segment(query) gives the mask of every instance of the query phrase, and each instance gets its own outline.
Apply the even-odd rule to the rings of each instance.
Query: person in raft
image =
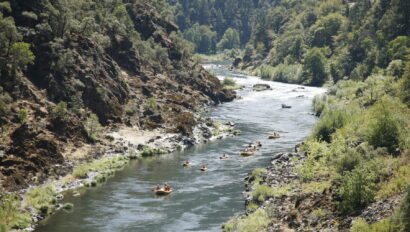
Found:
[[[171,189],[171,187],[169,185],[165,184],[164,187],[164,191],[170,191]]]
[[[249,143],[248,146],[250,148],[254,145],[251,143]]]
[[[161,190],[161,188],[159,184],[158,183],[155,189],[157,191]]]

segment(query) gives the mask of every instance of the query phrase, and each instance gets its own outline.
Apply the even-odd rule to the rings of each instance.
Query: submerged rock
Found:
[[[262,91],[271,90],[271,89],[270,85],[266,84],[256,84],[254,85],[253,86],[253,90],[256,91]]]

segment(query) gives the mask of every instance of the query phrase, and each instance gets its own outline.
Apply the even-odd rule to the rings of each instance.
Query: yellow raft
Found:
[[[187,163],[184,162],[183,165],[184,167],[188,167],[192,165],[193,164],[189,162]]]
[[[220,156],[219,158],[222,160],[231,158],[228,156]]]
[[[167,191],[163,189],[159,189],[161,190],[154,190],[156,195],[170,195],[168,194],[172,193],[173,190],[171,189]]]
[[[208,169],[208,167],[202,167],[198,169],[202,171],[207,171]]]
[[[244,156],[251,156],[255,154],[252,152],[241,152],[241,155]]]
[[[276,139],[282,137],[280,136],[271,135],[267,138],[272,139]]]

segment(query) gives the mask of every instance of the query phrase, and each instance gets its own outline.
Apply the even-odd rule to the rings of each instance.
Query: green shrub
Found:
[[[268,226],[270,222],[268,213],[263,209],[259,209],[245,217],[241,218],[236,218],[232,219],[222,226],[222,231],[225,232],[246,232],[263,231],[264,228]]]
[[[21,211],[21,202],[16,195],[12,194],[4,194],[0,199],[0,232],[8,232],[11,228],[18,229],[23,229],[28,227],[32,221],[29,213]]]
[[[2,87],[0,87],[0,116],[6,115],[9,112],[10,108],[10,104],[12,100],[8,93],[4,92]]]
[[[347,150],[337,158],[335,166],[336,166],[336,170],[338,173],[343,175],[345,172],[349,172],[351,171],[364,160],[360,153],[358,153],[355,149],[351,148],[347,148]]]
[[[323,140],[327,142],[331,142],[331,135],[338,129],[344,126],[348,120],[349,116],[351,116],[351,112],[348,112],[345,108],[339,107],[335,107],[327,110],[326,110],[322,116],[321,120],[316,124],[313,130],[313,135],[316,139]]]
[[[375,198],[376,186],[375,182],[376,176],[374,173],[368,172],[370,171],[362,166],[358,166],[353,170],[342,177],[342,181],[341,185],[339,189],[339,193],[342,199],[339,205],[342,214],[350,214],[356,212],[364,207]]]
[[[322,95],[318,95],[314,97],[313,102],[313,108],[316,115],[317,116],[321,116],[322,112],[324,112],[324,111],[328,105],[328,95],[324,94]]]
[[[234,78],[228,76],[224,78],[223,83],[225,86],[234,86],[236,85],[236,81],[232,79]]]
[[[168,153],[167,151],[159,148],[147,148],[143,150],[141,154],[143,156],[150,156],[164,154]]]
[[[271,80],[280,82],[289,83],[293,83],[298,84],[303,82],[302,77],[302,65],[298,64],[292,65],[283,64],[279,64],[279,65],[275,67]]]
[[[406,165],[398,168],[398,169],[394,171],[392,176],[390,180],[386,183],[382,184],[380,189],[377,195],[379,199],[385,199],[389,197],[393,196],[403,191],[410,182],[410,165]]]
[[[158,108],[158,104],[155,98],[148,98],[145,103],[145,106],[149,109],[153,111],[156,111]]]
[[[368,135],[368,139],[369,143],[375,147],[386,147],[389,152],[393,152],[399,147],[400,139],[400,129],[399,121],[395,117],[396,112],[395,111],[396,109],[391,110],[389,109],[391,101],[387,102],[383,101],[375,105],[373,109],[373,120],[370,125],[370,129]]]
[[[19,123],[25,123],[28,119],[28,111],[26,109],[23,109],[19,110],[18,114],[17,118],[18,116]]]
[[[405,229],[402,231],[410,231],[410,185],[409,182],[406,190],[405,195],[405,196],[400,206],[399,211],[395,216]]]
[[[87,178],[87,173],[89,172],[89,168],[87,164],[82,164],[84,165],[80,165],[76,167],[73,171],[72,175],[76,178],[82,179]]]
[[[398,232],[402,231],[404,232],[406,230],[402,230],[402,226],[401,225],[396,223],[389,218],[388,219],[384,219],[373,224],[368,224],[364,219],[360,218],[359,218],[354,221],[352,226],[350,230],[350,232]]]
[[[256,168],[258,169],[254,169],[252,172],[252,176],[254,177],[259,176],[263,173],[267,171],[267,169],[265,168]]]
[[[38,187],[28,191],[25,196],[24,201],[24,205],[33,207],[41,213],[46,214],[48,213],[50,208],[55,201],[55,197],[57,194],[53,186],[49,185],[47,185],[42,187]]]
[[[52,109],[51,114],[51,118],[54,119],[61,118],[59,119],[66,120],[67,118],[67,113],[68,115],[67,107],[67,103],[63,101],[62,101],[59,103]]]
[[[238,85],[234,79],[228,76],[224,78],[223,83],[224,87],[228,89],[235,90],[242,88],[240,87],[242,86]]]
[[[269,186],[265,184],[261,184],[263,185],[257,185],[255,189],[252,192],[252,197],[254,201],[258,202],[262,202],[268,198],[269,197],[273,197],[274,195],[274,189]]]
[[[99,122],[98,116],[95,114],[91,114],[86,120],[84,125],[89,137],[94,139],[97,137],[98,137],[102,130],[102,127],[100,123]]]

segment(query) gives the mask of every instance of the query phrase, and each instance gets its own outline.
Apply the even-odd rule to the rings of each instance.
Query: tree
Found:
[[[22,39],[22,36],[19,34],[15,25],[14,19],[11,17],[1,18],[0,16],[0,56],[3,57],[8,57],[10,53],[13,44]]]
[[[240,47],[240,38],[239,33],[237,30],[230,28],[228,28],[225,32],[222,38],[218,44],[217,45],[218,50],[222,51],[228,49],[236,49]]]
[[[326,64],[325,57],[322,52],[321,49],[315,47],[310,50],[307,53],[305,57],[303,68],[304,70],[304,74],[307,76],[308,80],[308,84],[315,86],[320,86],[326,82],[328,75],[326,71],[325,64]]]
[[[311,30],[313,34],[313,40],[312,42],[313,46],[322,47],[322,46],[331,45],[332,41],[332,36],[336,35],[338,32],[342,27],[344,23],[345,19],[343,16],[338,13],[333,13],[319,19],[312,27]]]
[[[32,64],[35,58],[34,54],[31,52],[29,44],[23,42],[19,42],[12,45],[10,54],[12,67],[17,68],[23,68],[28,64]]]
[[[183,34],[185,39],[195,44],[197,52],[205,54],[214,53],[216,48],[217,34],[216,32],[211,30],[209,26],[208,26],[196,24],[194,26],[186,30]]]

